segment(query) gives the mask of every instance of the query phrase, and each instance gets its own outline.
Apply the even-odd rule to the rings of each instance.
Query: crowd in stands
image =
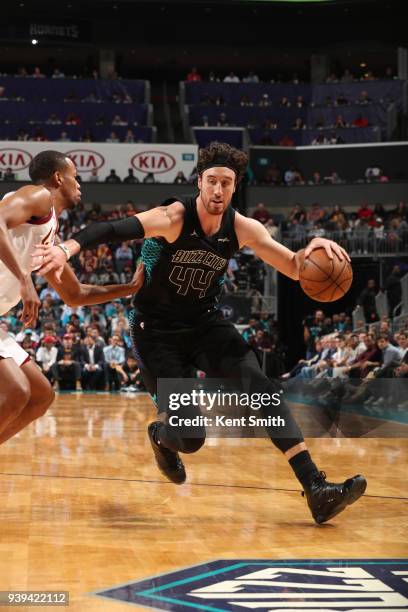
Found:
[[[346,248],[351,254],[373,252],[373,249],[399,253],[407,252],[408,244],[408,207],[404,201],[400,201],[395,207],[388,209],[379,203],[372,207],[363,202],[357,210],[348,212],[338,205],[333,205],[330,210],[315,202],[307,209],[299,204],[294,206],[287,217],[280,215],[272,215],[262,202],[257,205],[252,215],[256,219],[264,224],[266,228],[273,238],[278,238],[295,250],[302,247],[309,240],[314,237],[324,237],[336,240]]]
[[[386,316],[376,324],[370,324],[367,329],[358,333],[353,331],[351,319],[344,313],[327,317],[320,309],[304,321],[304,338],[306,346],[306,355],[289,371],[282,375],[282,379],[290,380],[289,388],[296,387],[297,383],[308,381],[302,388],[302,392],[315,398],[320,406],[332,406],[339,401],[345,404],[363,404],[374,413],[391,402],[389,397],[384,397],[385,392],[392,395],[395,408],[406,410],[408,406],[408,401],[402,385],[389,385],[389,380],[408,378],[408,319],[400,330],[392,332],[390,321]]]
[[[264,184],[272,186],[285,186],[290,187],[302,185],[318,186],[323,185],[333,185],[349,183],[349,179],[341,177],[337,171],[333,170],[330,174],[324,175],[317,169],[308,177],[303,175],[300,169],[291,164],[288,168],[282,169],[277,163],[273,162],[269,166],[260,184]],[[381,167],[377,164],[373,163],[372,165],[366,168],[363,175],[354,182],[359,183],[387,183],[390,179]],[[251,184],[257,184],[253,174],[251,180]]]
[[[208,81],[206,82],[255,83],[263,82],[278,83],[287,82],[295,84],[301,83],[302,79],[298,73],[293,73],[287,78],[280,74],[273,76],[270,75],[265,78],[259,77],[253,69],[240,78],[233,70],[223,76],[218,75],[212,70],[204,77],[196,67],[192,67],[185,80],[188,82],[195,82]],[[362,81],[370,81],[380,79],[393,79],[397,78],[393,66],[387,66],[383,74],[379,75],[375,75],[372,70],[367,70],[362,66],[358,75],[347,68],[339,75],[335,72],[331,72],[326,79],[326,83],[346,83]]]

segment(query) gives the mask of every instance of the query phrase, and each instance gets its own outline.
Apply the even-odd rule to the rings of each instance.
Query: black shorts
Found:
[[[156,330],[149,327],[149,323],[132,313],[130,317],[130,330],[136,357],[146,387],[152,396],[156,395],[158,378],[191,378],[195,377],[197,369],[205,372],[208,377],[230,377],[236,374],[244,362],[249,361],[259,366],[256,356],[252,349],[243,339],[232,323],[224,320],[218,313],[210,320],[189,329],[173,331]]]

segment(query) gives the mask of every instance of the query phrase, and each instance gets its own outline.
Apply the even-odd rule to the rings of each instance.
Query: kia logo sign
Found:
[[[103,156],[99,153],[93,150],[81,149],[67,151],[66,155],[72,160],[76,167],[78,171],[82,173],[91,172],[96,169],[97,170],[101,168],[105,164],[105,160]]]
[[[26,151],[20,149],[14,148],[5,148],[0,150],[0,169],[3,170],[9,168],[13,170],[22,170],[28,167],[32,159],[32,155]]]
[[[137,170],[144,173],[148,173],[151,172],[155,174],[165,173],[173,169],[176,164],[175,158],[171,155],[162,151],[147,151],[136,154],[131,160],[131,165]]]

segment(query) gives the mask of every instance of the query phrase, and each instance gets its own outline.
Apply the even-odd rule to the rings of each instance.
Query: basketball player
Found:
[[[240,248],[248,246],[265,262],[294,280],[298,280],[301,263],[314,249],[324,247],[330,257],[348,258],[346,252],[333,241],[315,238],[305,249],[295,253],[272,239],[263,225],[234,211],[230,204],[234,192],[245,171],[248,159],[246,154],[223,143],[214,143],[200,151],[198,165],[198,193],[195,197],[171,198],[161,206],[117,222],[92,224],[64,243],[64,249],[41,247],[35,253],[45,255],[40,273],[59,272],[66,263],[66,257],[107,241],[120,241],[146,237],[141,253],[145,268],[145,284],[135,298],[136,313],[131,319],[131,331],[145,385],[155,398],[157,378],[191,378],[193,365],[212,377],[233,377],[249,382],[248,392],[273,394],[277,390],[273,382],[264,375],[254,353],[232,324],[222,319],[217,303],[229,258]],[[319,472],[306,447],[303,437],[286,404],[281,402],[280,412],[293,436],[289,438],[277,437],[267,429],[272,441],[285,455],[303,488],[314,519],[319,523],[329,520],[359,498],[365,492],[366,480],[359,475],[337,484],[327,482],[324,472]],[[205,442],[205,429],[199,431],[200,437],[186,438],[166,420],[150,423],[148,432],[159,468],[172,482],[179,484],[185,482],[186,474],[179,453],[195,453]],[[196,408],[192,405],[178,411],[180,417],[194,417]],[[273,415],[273,407],[263,409],[262,417]]]
[[[35,244],[54,244],[58,223],[57,218],[63,209],[72,209],[80,200],[81,194],[73,161],[57,151],[44,151],[35,156],[30,164],[29,171],[33,185],[25,186],[12,193],[7,194],[0,203],[0,315],[4,315],[22,299],[23,303],[22,320],[26,326],[35,326],[40,302],[31,279],[31,271],[39,267],[41,259],[32,257]],[[4,331],[0,329],[0,443],[4,442],[44,413],[53,401],[54,391],[45,376],[18,343]],[[52,285],[67,304],[75,306],[104,302],[136,292],[143,281],[143,271],[139,268],[130,284],[126,285],[98,286],[80,284],[68,264],[62,271],[61,282],[57,283],[53,273],[46,275],[47,281]]]

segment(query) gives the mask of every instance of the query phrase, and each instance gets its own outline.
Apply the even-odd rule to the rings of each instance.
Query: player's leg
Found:
[[[30,387],[29,382],[15,361],[10,357],[0,357],[0,436],[20,414],[24,409],[29,400],[30,394]]]
[[[19,382],[23,384],[26,400],[24,406],[19,410],[14,413],[14,418],[4,427],[0,430],[0,444],[4,442],[26,427],[30,423],[43,415],[54,400],[54,391],[46,377],[42,373],[36,364],[30,360],[19,367],[12,359],[5,360],[12,363],[11,367],[14,375]],[[15,405],[14,397],[12,405]],[[2,382],[0,387],[3,388]],[[0,360],[0,368],[2,363]],[[0,379],[2,381],[1,374]]]
[[[179,430],[168,426],[168,406],[159,406],[157,402],[157,379],[162,378],[183,378],[192,376],[191,367],[182,349],[183,344],[177,334],[160,334],[146,331],[135,319],[130,318],[130,326],[134,350],[143,381],[146,388],[158,408],[159,418],[149,425],[148,433],[159,469],[168,479],[177,484],[182,484],[186,478],[185,468],[179,456],[179,452],[190,453],[197,451],[203,444],[205,440],[205,432],[204,428],[199,437],[191,439],[181,437]],[[184,406],[183,410],[188,414],[188,408]],[[198,408],[192,407],[193,411]]]
[[[356,476],[340,484],[334,484],[326,482],[324,473],[318,470],[308,451],[301,432],[294,419],[289,408],[282,397],[279,406],[279,414],[285,421],[285,437],[277,436],[275,429],[265,428],[275,446],[284,453],[305,492],[309,506],[316,521],[320,523],[330,519],[359,498],[365,492],[366,482],[362,476]],[[198,343],[194,362],[210,376],[232,378],[241,381],[247,393],[266,393],[270,395],[279,392],[280,384],[269,379],[265,376],[252,350],[244,341],[233,325],[223,321],[219,321],[208,328]],[[263,418],[276,415],[276,408],[271,405],[261,408]]]

